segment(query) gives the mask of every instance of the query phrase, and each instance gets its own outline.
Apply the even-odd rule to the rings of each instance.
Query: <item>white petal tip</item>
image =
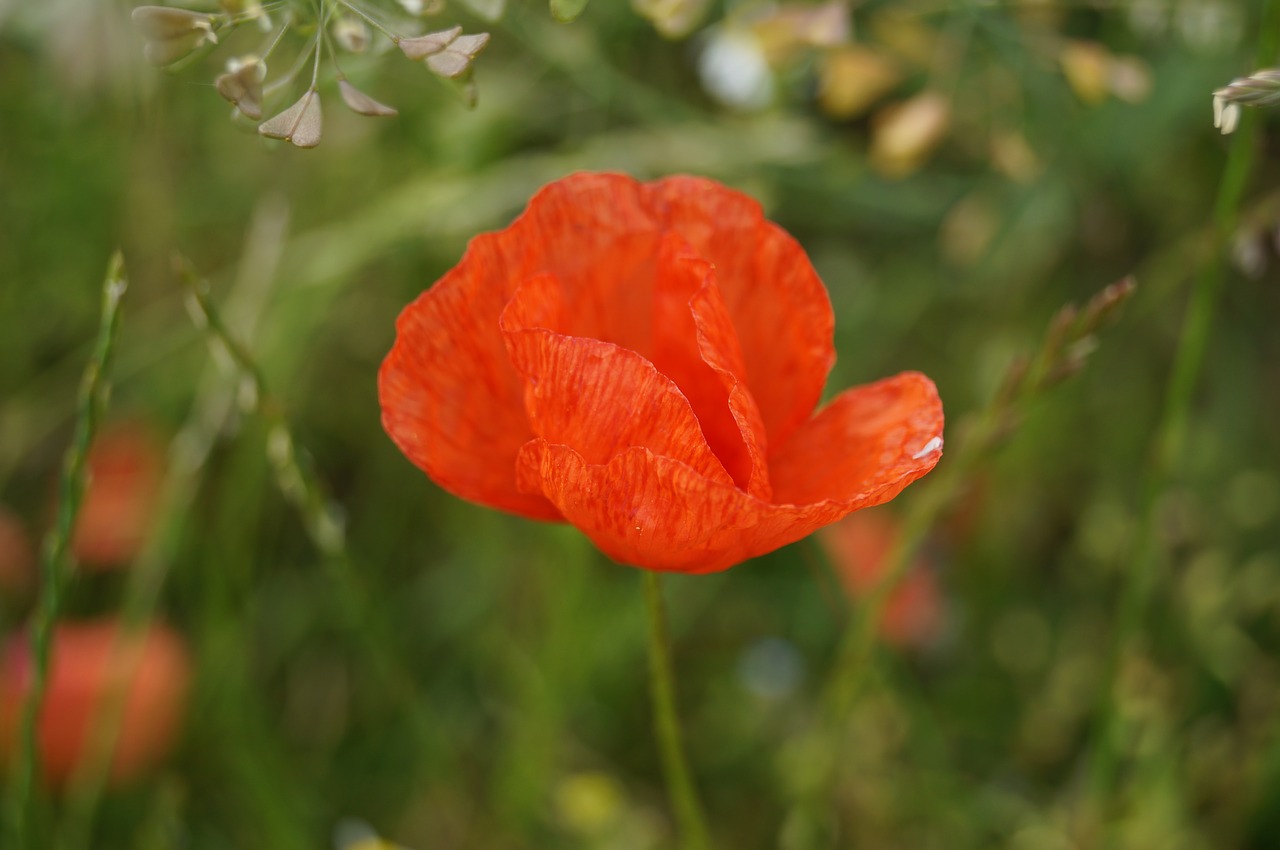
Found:
[[[918,452],[913,455],[913,459],[921,459],[933,453],[941,450],[943,443],[942,437],[935,436],[928,441]]]

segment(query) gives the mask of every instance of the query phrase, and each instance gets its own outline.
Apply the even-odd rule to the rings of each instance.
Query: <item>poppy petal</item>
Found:
[[[771,496],[765,452],[766,438],[761,413],[743,380],[745,369],[737,335],[721,297],[712,264],[698,257],[681,237],[669,231],[660,245],[654,301],[654,365],[680,388],[696,414],[708,443],[739,487],[768,502]]]
[[[647,356],[651,350],[653,285],[661,226],[645,205],[643,185],[626,175],[581,173],[550,184],[536,194],[525,211],[502,236],[505,242],[523,253],[518,283],[542,272],[554,274],[563,289],[565,301],[572,306],[571,323],[564,332],[610,342]]]
[[[512,364],[525,377],[524,406],[534,434],[550,442],[570,446],[591,464],[603,464],[630,447],[640,446],[685,464],[709,480],[732,484],[732,480],[705,440],[695,414],[679,388],[638,353],[601,340],[572,336],[561,332],[568,312],[559,280],[549,275],[538,275],[521,285],[500,319]]]
[[[762,414],[770,446],[780,445],[810,416],[819,399],[834,360],[834,318],[827,292],[802,247],[784,230],[765,219],[760,205],[750,197],[703,178],[671,177],[650,185],[650,205],[661,212],[665,226],[681,234],[693,247],[696,253],[715,264],[718,285],[739,337],[744,358],[746,382]]]
[[[473,239],[462,262],[403,311],[397,321],[397,341],[379,371],[379,393],[384,428],[405,455],[445,489],[461,498],[536,519],[559,519],[557,511],[542,497],[517,490],[513,463],[520,446],[534,436],[523,410],[521,379],[509,362],[497,321],[513,287],[504,283],[509,262],[495,236]]]
[[[397,339],[378,376],[384,428],[406,456],[449,492],[470,501],[536,519],[558,519],[555,510],[542,498],[518,491],[514,478],[514,459],[519,447],[533,436],[522,407],[523,383],[509,361],[498,319],[519,283],[542,271],[554,270],[574,305],[574,331],[643,351],[650,337],[650,321],[635,322],[635,315],[649,316],[657,229],[652,217],[642,208],[641,183],[616,174],[577,174],[544,187],[508,229],[474,237],[459,264],[403,311],[397,322]]]
[[[540,489],[569,522],[581,530],[607,555],[618,562],[654,570],[693,573],[719,571],[798,540],[857,509],[886,501],[902,489],[906,481],[880,482],[871,489],[847,499],[830,499],[807,505],[768,504],[728,483],[709,480],[688,466],[640,447],[629,448],[604,464],[591,464],[570,447],[536,439],[523,446],[517,461],[517,476],[524,487]]]
[[[776,502],[804,505],[827,500],[855,500],[863,507],[889,500],[910,483],[931,470],[941,456],[943,420],[942,406],[933,382],[920,373],[910,372],[844,391],[793,434],[787,442],[771,454],[770,465]]]
[[[657,570],[694,573],[721,570],[752,556],[742,532],[758,524],[758,509],[765,505],[728,482],[711,482],[686,465],[655,455],[644,447],[634,447],[614,456],[607,464],[591,464],[570,447],[536,439],[522,449],[517,462],[517,476],[524,487],[537,488],[606,555],[620,563]]]

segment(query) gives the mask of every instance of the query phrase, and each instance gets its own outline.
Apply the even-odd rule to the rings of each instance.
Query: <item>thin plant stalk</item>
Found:
[[[1090,796],[1095,805],[1105,804],[1115,790],[1124,737],[1118,710],[1120,668],[1125,657],[1138,640],[1162,562],[1156,513],[1159,497],[1174,476],[1185,454],[1193,397],[1202,367],[1225,275],[1225,248],[1238,223],[1246,183],[1257,151],[1253,110],[1247,110],[1233,138],[1212,214],[1218,252],[1202,266],[1194,284],[1160,418],[1140,491],[1142,521],[1137,541],[1129,559],[1118,605],[1116,632],[1108,658],[1105,689],[1095,719],[1095,754],[1090,771]],[[1270,0],[1264,12],[1262,33],[1257,52],[1257,65],[1264,65],[1273,60],[1280,47],[1280,3]]]
[[[269,394],[265,377],[254,358],[235,337],[208,296],[206,283],[182,260],[178,269],[187,286],[189,307],[194,319],[208,334],[215,351],[224,353],[242,377],[241,393],[262,418],[268,433],[267,455],[280,488],[299,513],[308,534],[320,554],[337,588],[347,626],[365,647],[375,673],[403,707],[407,708],[417,742],[425,756],[442,757],[447,751],[422,691],[395,658],[381,617],[375,613],[366,587],[358,580],[346,544],[345,517],[314,468],[308,455],[296,445],[281,403]]]
[[[15,848],[33,847],[31,815],[33,790],[37,768],[37,723],[48,683],[53,627],[60,612],[63,594],[71,579],[72,565],[70,546],[87,483],[87,456],[100,420],[105,411],[109,387],[108,373],[119,327],[121,300],[128,286],[122,255],[118,250],[111,258],[103,284],[101,317],[95,345],[82,379],[73,437],[65,456],[59,488],[59,506],[55,523],[43,546],[41,564],[41,591],[31,626],[31,684],[23,702],[18,739],[19,747],[11,786],[9,820]]]
[[[815,756],[810,763],[813,769],[785,821],[784,829],[800,847],[829,845],[824,815],[838,778],[838,757],[848,716],[873,672],[877,635],[888,599],[906,576],[929,531],[961,491],[970,474],[998,434],[1000,417],[993,404],[974,422],[950,460],[912,502],[895,543],[886,558],[884,569],[871,589],[855,603],[853,615],[841,639],[836,659],[822,692],[821,715],[817,724],[803,741],[802,750]]]
[[[681,847],[685,850],[709,850],[710,842],[704,812],[694,784],[684,748],[676,704],[673,667],[665,606],[659,573],[644,571],[644,593],[648,618],[649,636],[650,684],[655,729],[670,801],[679,827]]]
[[[217,435],[234,406],[235,388],[211,373],[200,383],[189,419],[171,444],[167,475],[159,501],[156,528],[130,572],[120,619],[123,624],[112,651],[127,652],[132,642],[140,638],[153,619],[158,600],[179,546],[207,459]],[[123,719],[127,676],[108,691],[89,735],[85,758],[72,777],[58,845],[65,850],[80,850],[89,846],[95,812],[104,789]],[[267,289],[279,260],[288,213],[282,201],[273,197],[257,208],[237,283],[241,324],[251,331],[261,314]]]
[[[821,717],[802,745],[805,752],[814,753],[813,772],[801,790],[784,828],[797,834],[801,845],[823,843],[822,814],[838,779],[836,754],[841,750],[848,716],[873,671],[877,634],[888,599],[907,574],[929,531],[959,497],[974,471],[1016,426],[1021,408],[1048,389],[1081,370],[1093,346],[1093,335],[1132,294],[1135,283],[1128,277],[1096,294],[1081,310],[1069,304],[1054,317],[1034,358],[1014,361],[992,401],[961,426],[955,449],[912,500],[900,533],[873,588],[855,604],[854,614],[841,640],[836,659],[823,692]]]
[[[339,0],[340,4],[364,20],[368,24],[376,29],[394,43],[398,43],[401,37],[371,15],[365,10],[347,0]]]
[[[837,723],[847,715],[869,671],[869,661],[884,608],[891,593],[901,583],[928,532],[960,494],[976,468],[1017,424],[1020,408],[1056,384],[1076,373],[1092,350],[1094,332],[1131,296],[1134,286],[1133,278],[1126,278],[1100,292],[1080,310],[1068,305],[1055,316],[1034,359],[1014,361],[1000,390],[984,408],[961,427],[955,451],[925,483],[920,494],[912,500],[900,534],[886,560],[885,568],[872,590],[858,602],[853,620],[842,640],[837,662],[827,683],[824,700],[829,722]]]

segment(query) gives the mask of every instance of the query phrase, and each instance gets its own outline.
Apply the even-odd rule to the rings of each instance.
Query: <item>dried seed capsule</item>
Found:
[[[159,66],[170,65],[207,42],[217,43],[213,16],[177,8],[154,6],[142,6],[133,10],[131,17],[135,26],[146,41],[143,54],[149,63]]]
[[[470,66],[475,57],[487,44],[490,36],[487,32],[469,35],[461,35],[456,38],[441,51],[426,57],[426,64],[433,73],[448,78],[456,78],[465,72]]]
[[[375,100],[358,89],[348,81],[344,79],[339,79],[338,84],[341,95],[347,106],[358,114],[374,117],[385,116],[394,116],[399,113],[396,109]]]
[[[321,140],[322,124],[322,113],[320,99],[315,89],[309,89],[297,102],[284,111],[259,125],[259,133],[270,138],[285,140],[300,148],[311,148],[317,146]]]
[[[418,60],[437,53],[443,50],[462,34],[462,26],[456,26],[447,30],[428,33],[422,36],[400,39],[397,44],[405,55],[412,60]]]
[[[228,62],[228,71],[215,79],[215,87],[219,94],[234,105],[248,118],[259,121],[262,117],[263,82],[267,67],[256,55]]]

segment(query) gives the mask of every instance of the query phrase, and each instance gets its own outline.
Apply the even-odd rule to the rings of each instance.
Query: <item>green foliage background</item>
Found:
[[[855,31],[890,6],[915,16],[947,46],[954,124],[938,152],[917,174],[891,181],[868,165],[869,120],[833,121],[815,105],[811,58],[783,68],[772,107],[735,113],[704,94],[694,68],[701,38],[667,42],[625,4],[595,0],[575,24],[557,24],[542,4],[516,3],[492,26],[450,6],[442,20],[494,33],[475,67],[480,99],[475,111],[399,54],[349,62],[352,78],[402,114],[379,122],[346,113],[326,88],[325,141],[311,152],[265,142],[232,122],[209,82],[227,51],[171,75],[141,66],[125,3],[0,4],[0,501],[37,534],[49,525],[52,482],[73,428],[75,390],[93,341],[106,258],[120,244],[130,272],[108,418],[144,420],[170,436],[190,420],[198,396],[237,383],[209,354],[208,335],[189,319],[169,255],[179,250],[209,279],[213,304],[261,301],[256,330],[243,337],[283,418],[345,519],[351,582],[317,548],[271,472],[268,421],[251,411],[225,417],[165,556],[158,615],[188,638],[197,670],[181,745],[159,773],[107,795],[94,822],[92,847],[323,848],[342,818],[361,818],[407,848],[644,848],[676,845],[650,729],[640,574],[607,562],[573,530],[504,517],[444,495],[395,450],[381,429],[374,380],[398,311],[458,259],[470,235],[506,225],[541,184],[580,168],[707,175],[749,192],[806,247],[832,293],[840,358],[829,391],[912,368],[935,378],[947,409],[950,436],[990,399],[1015,354],[1035,351],[1053,313],[1133,271],[1139,290],[1081,374],[1035,402],[933,531],[926,549],[948,600],[942,637],[923,650],[880,649],[838,750],[816,753],[799,746],[851,611],[812,540],[714,576],[667,580],[680,699],[691,759],[719,848],[809,847],[787,815],[819,758],[840,765],[824,846],[928,848],[1269,848],[1280,823],[1280,357],[1275,118],[1262,112],[1233,140],[1213,130],[1209,93],[1255,66],[1263,3],[1214,2],[1238,27],[1216,42],[1182,22],[1193,3],[1156,3],[1168,24],[1159,34],[1136,29],[1128,4],[867,3],[854,9]],[[1142,487],[1197,275],[1226,264],[1184,447],[1146,512]],[[1099,799],[1090,774],[1121,597],[1148,524],[1159,554],[1141,631],[1120,655],[1118,780]],[[1146,100],[1084,104],[1063,78],[1052,44],[1085,38],[1148,63],[1154,84]],[[752,693],[741,674],[745,654],[771,638],[787,641],[802,674],[795,689],[771,699]],[[1232,233],[1215,233],[1214,201],[1231,143],[1257,152]],[[76,576],[63,616],[84,619],[120,609],[130,577]],[[982,210],[995,228],[968,263],[940,248],[958,203]],[[1022,183],[993,167],[989,141],[995,131],[1021,133],[1041,167]],[[43,794],[36,813],[43,836],[65,823],[66,805]],[[1,626],[19,631],[33,600],[17,592],[4,600]],[[910,74],[888,101],[930,82]],[[249,258],[254,238],[280,262]],[[922,481],[886,510],[907,510]]]

